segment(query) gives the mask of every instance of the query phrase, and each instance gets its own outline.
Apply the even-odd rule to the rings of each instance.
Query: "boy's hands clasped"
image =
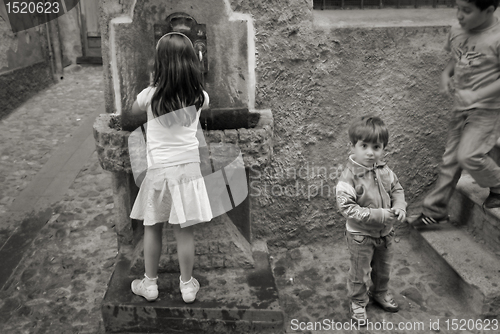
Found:
[[[383,209],[386,211],[386,215],[385,216],[386,220],[391,221],[394,223],[398,222],[403,222],[406,218],[406,212],[403,210],[395,208],[390,208],[392,209]]]

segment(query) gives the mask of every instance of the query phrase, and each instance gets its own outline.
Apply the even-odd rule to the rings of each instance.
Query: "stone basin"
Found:
[[[270,110],[228,109],[203,110],[200,118],[206,143],[213,148],[210,152],[210,157],[214,167],[219,165],[218,169],[228,165],[228,158],[225,150],[237,148],[241,153],[248,183],[251,171],[258,171],[269,163],[272,153],[273,118]],[[129,154],[128,141],[131,132],[121,129],[120,115],[112,114],[100,114],[94,123],[93,130],[99,162],[104,170],[112,172],[113,193],[115,205],[115,227],[118,237],[118,247],[127,246],[135,246],[140,243],[142,232],[140,223],[130,219],[129,215],[137,194],[138,189],[134,182]],[[231,245],[226,245],[218,248],[228,250],[227,254],[234,254],[233,246],[242,249],[244,260],[238,262],[244,267],[251,263],[250,245],[251,241],[251,204],[254,200],[248,196],[245,200],[217,220],[222,229],[226,232],[231,234]],[[241,234],[243,239],[236,230],[230,232],[232,226],[227,219],[232,222]],[[173,240],[166,240],[167,244],[172,244]],[[205,236],[214,233],[206,231]],[[216,232],[213,238],[217,238]],[[165,267],[172,265],[167,263]]]
[[[272,156],[273,119],[271,110],[225,109],[211,110],[209,109],[200,116],[204,128],[203,132],[207,144],[223,150],[211,150],[210,155],[213,165],[221,167],[227,166],[228,160],[226,154],[220,154],[226,148],[230,147],[240,149],[248,180],[251,171],[258,171],[269,163]],[[120,116],[115,114],[102,114],[97,117],[93,129],[99,163],[104,170],[112,172],[116,222],[115,228],[118,236],[118,246],[137,244],[142,233],[140,229],[141,224],[129,218],[130,211],[138,191],[137,187],[134,182],[128,147],[128,137],[132,132],[121,130]],[[232,220],[247,241],[251,243],[250,202],[254,201],[248,196],[243,204],[230,211],[227,215],[233,215]],[[238,125],[247,125],[247,128],[233,128]],[[225,126],[231,127],[228,129],[219,129]]]
[[[265,165],[269,162],[272,155],[272,145],[273,119],[271,110],[253,110],[243,109],[214,109],[202,110],[200,121],[207,143],[224,143],[237,145],[242,153],[245,167],[250,168]],[[102,168],[107,171],[132,173],[128,149],[128,137],[131,132],[121,130],[119,115],[113,114],[101,114],[95,121],[93,130],[99,162]]]

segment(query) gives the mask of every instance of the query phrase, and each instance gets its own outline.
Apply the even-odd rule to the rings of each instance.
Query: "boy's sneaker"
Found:
[[[182,296],[183,299],[185,303],[191,303],[195,301],[197,292],[199,291],[200,287],[199,282],[193,277],[191,277],[191,278],[188,282],[184,283],[180,277],[180,283],[179,285]]]
[[[388,312],[392,312],[394,313],[399,311],[399,307],[397,303],[395,302],[393,297],[391,293],[387,293],[383,296],[379,296],[375,297],[369,290],[368,294],[381,308]]]
[[[367,320],[366,307],[357,304],[351,301],[350,306],[350,315],[351,319],[356,321],[360,326],[366,326],[367,322]]]
[[[490,209],[492,208],[496,208],[500,207],[500,195],[499,193],[495,193],[490,191],[489,195],[485,200],[482,207]]]
[[[446,223],[449,221],[449,217],[446,217],[441,219],[437,219],[427,216],[422,213],[417,219],[410,223],[413,227],[417,227],[430,226],[439,224]]]
[[[157,299],[158,297],[158,286],[157,284],[153,284],[146,286],[146,278],[143,279],[138,279],[134,280],[131,284],[131,289],[134,294],[144,297],[147,301],[153,301]]]

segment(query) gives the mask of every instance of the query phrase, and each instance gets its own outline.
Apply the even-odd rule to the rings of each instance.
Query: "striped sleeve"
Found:
[[[369,208],[363,208],[359,206],[356,202],[356,194],[355,190],[351,185],[343,181],[339,181],[336,188],[336,193],[337,205],[342,215],[347,218],[354,219],[361,221],[367,220],[370,214]]]
[[[375,209],[366,207],[362,207],[356,202],[357,196],[355,189],[344,172],[341,177],[336,187],[336,199],[338,208],[340,212],[345,218],[357,221],[360,225],[367,224],[373,227],[373,224],[377,224],[384,225],[384,213],[382,209]]]

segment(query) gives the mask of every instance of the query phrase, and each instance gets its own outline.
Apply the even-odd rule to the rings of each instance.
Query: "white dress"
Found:
[[[213,217],[205,183],[200,168],[200,160],[198,148],[203,137],[199,123],[200,110],[192,109],[196,115],[194,120],[188,127],[177,124],[166,126],[162,123],[164,116],[160,119],[153,117],[150,103],[155,87],[148,87],[138,95],[137,99],[140,109],[147,110],[148,122],[146,127],[148,158],[148,169],[135,201],[130,215],[132,219],[143,220],[145,226],[167,221],[171,224],[180,224],[184,227],[202,222],[210,221]],[[205,105],[208,105],[208,96],[205,91]],[[175,113],[168,113],[169,117]]]

